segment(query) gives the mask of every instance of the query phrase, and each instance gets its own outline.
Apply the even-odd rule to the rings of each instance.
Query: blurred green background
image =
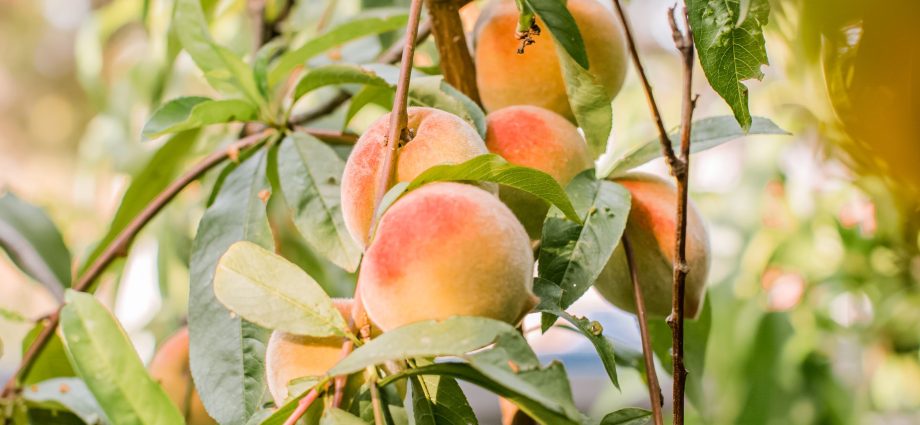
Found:
[[[690,374],[693,423],[740,424],[915,424],[920,422],[920,128],[920,5],[910,0],[774,0],[766,37],[770,63],[762,81],[749,81],[752,114],[769,117],[793,134],[788,137],[749,137],[694,156],[691,180],[693,199],[707,218],[714,258],[707,303],[712,312],[703,372]],[[178,95],[209,94],[200,73],[169,37],[170,0],[0,0],[0,189],[47,210],[79,262],[105,232],[131,176],[139,172],[162,142],[140,143],[140,128],[156,104]],[[113,308],[144,359],[149,360],[157,343],[184,321],[189,243],[202,209],[203,192],[193,185],[141,234],[128,257],[104,277],[98,296]],[[598,416],[621,406],[648,405],[639,373],[621,368],[622,390],[609,387],[589,344],[568,333],[554,330],[544,335],[527,335],[544,358],[563,358],[571,373],[578,405]],[[627,3],[643,59],[668,125],[678,124],[680,68],[665,16],[671,1],[646,0]],[[21,343],[32,321],[54,311],[55,298],[4,259],[0,263],[0,377],[7,378],[19,361]],[[638,80],[631,69],[626,86],[614,103],[613,149],[651,139],[655,133]],[[206,1],[216,39],[235,50],[249,51],[253,38],[245,0]],[[315,32],[364,8],[392,1],[299,1],[284,30]],[[624,350],[638,347],[634,320],[590,292],[573,310],[601,321]],[[693,88],[701,95],[696,117],[731,114],[697,69]],[[319,60],[367,61],[381,49],[378,39],[354,42]],[[187,155],[188,162],[237,133],[237,128],[209,129]],[[418,67],[438,64],[431,41],[419,50]],[[384,110],[368,108],[349,127],[358,132]],[[321,264],[327,281],[347,282],[335,289],[346,294],[348,278]],[[487,418],[498,410],[493,398],[472,397]],[[462,13],[470,28],[481,5],[473,2]],[[305,262],[319,262],[308,250],[287,253]],[[343,110],[317,125],[337,126]],[[650,172],[665,173],[661,161],[643,167]],[[666,388],[668,367],[659,369]],[[335,93],[320,92],[314,102]]]

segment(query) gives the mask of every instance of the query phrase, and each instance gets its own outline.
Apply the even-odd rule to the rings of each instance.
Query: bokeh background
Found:
[[[691,371],[692,423],[739,424],[920,424],[920,191],[920,53],[919,4],[910,0],[774,0],[766,33],[769,62],[762,81],[749,81],[752,113],[770,118],[792,134],[785,137],[747,137],[693,157],[691,182],[692,198],[706,218],[713,247],[713,267],[709,280],[708,321],[689,324],[696,345],[705,342],[704,369]],[[141,142],[140,129],[154,106],[177,95],[210,94],[197,68],[177,48],[168,31],[171,0],[0,0],[0,190],[42,207],[59,227],[78,263],[105,232],[130,179],[143,168],[161,141]],[[158,343],[184,322],[189,244],[206,194],[197,184],[184,192],[136,241],[130,254],[106,274],[97,296],[112,307],[146,362]],[[647,405],[647,393],[638,371],[620,367],[621,389],[610,386],[589,343],[577,334],[556,328],[545,335],[529,331],[530,340],[545,359],[564,359],[580,407],[598,417],[618,407]],[[671,0],[635,0],[627,4],[643,60],[668,125],[678,124],[680,67],[665,16]],[[0,255],[0,377],[5,381],[20,360],[22,340],[35,320],[54,311],[56,299]],[[642,91],[631,68],[624,91],[614,101],[614,130],[609,149],[613,151],[656,137]],[[284,30],[310,36],[368,7],[395,3],[382,0],[300,0]],[[591,292],[572,309],[602,323],[625,358],[639,349],[635,320]],[[245,0],[208,0],[215,38],[238,51],[249,51],[253,38]],[[323,263],[293,234],[286,255],[323,272],[322,279],[336,296],[349,294],[350,277]],[[318,61],[368,61],[387,39],[373,37],[341,47]],[[693,87],[701,94],[696,118],[731,114],[697,68]],[[187,154],[189,162],[238,132],[238,128],[210,129]],[[483,393],[471,394],[483,424],[496,423],[497,403]],[[420,49],[416,64],[424,68],[438,63],[430,40]],[[369,107],[349,127],[358,133],[384,109]],[[470,29],[481,5],[473,2],[462,11]],[[343,110],[317,124],[336,127]],[[649,172],[666,173],[659,160],[644,167]],[[668,395],[667,366],[658,365]],[[302,107],[333,93],[319,92]],[[660,322],[652,336],[667,337]]]

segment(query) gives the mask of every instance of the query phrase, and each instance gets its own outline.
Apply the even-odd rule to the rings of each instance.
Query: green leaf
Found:
[[[219,124],[237,121],[251,121],[258,118],[258,108],[249,102],[237,99],[219,100],[214,100],[204,97],[179,97],[168,102],[155,111],[144,127],[142,133],[144,138],[149,139],[165,134],[194,129],[213,124]]]
[[[174,135],[149,159],[147,163],[133,178],[125,193],[104,237],[99,241],[81,265],[81,273],[85,271],[102,253],[105,249],[155,197],[167,187],[180,172],[186,156],[191,152],[199,133],[196,129]]]
[[[548,28],[554,39],[564,51],[566,55],[571,57],[582,68],[589,69],[589,61],[577,23],[567,8],[565,2],[557,0],[524,0],[525,4],[539,17]]]
[[[28,373],[20,378],[20,382],[22,386],[29,386],[49,379],[61,377],[72,377],[76,375],[68,360],[66,352],[62,341],[58,333],[54,333],[51,337],[43,350],[37,357]],[[22,342],[21,352],[25,355],[29,348],[47,324],[45,321],[40,321],[27,333]]]
[[[320,425],[366,425],[364,421],[348,412],[337,408],[331,408],[324,411],[324,413],[320,421]]]
[[[335,27],[323,34],[311,39],[301,46],[289,51],[280,57],[269,73],[269,88],[286,78],[288,74],[298,66],[303,65],[311,58],[329,49],[356,39],[367,36],[395,30],[403,29],[408,21],[408,16],[404,10],[387,9],[383,10],[373,10],[359,15],[349,21]]]
[[[109,420],[115,424],[158,424],[171,425],[184,423],[184,418],[157,382],[150,377],[133,346],[124,331],[109,311],[91,295],[69,290],[65,296],[67,303],[61,313],[61,329],[70,361],[96,399]]]
[[[460,164],[448,164],[435,166],[430,168],[418,176],[407,186],[405,190],[410,191],[430,182],[441,181],[465,181],[474,182],[478,181],[497,183],[529,193],[557,207],[570,219],[577,222],[582,222],[565,192],[552,177],[538,170],[511,164],[501,157],[495,154],[485,154],[473,158]]]
[[[740,0],[686,0],[695,45],[697,50],[701,66],[710,84],[732,109],[736,120],[746,132],[751,126],[751,116],[748,104],[748,88],[741,82],[750,79],[762,80],[763,76],[760,66],[769,64],[766,52],[763,28],[768,22],[770,7],[768,0],[752,0],[743,22],[739,22],[740,8]]]
[[[477,104],[443,80],[443,76],[426,76],[411,79],[408,96],[410,104],[416,106],[427,106],[455,114],[470,123],[477,131],[481,137],[486,138],[486,124],[485,113]]]
[[[22,396],[29,407],[59,411],[67,411],[74,414],[87,424],[95,424],[112,423],[106,417],[104,412],[83,381],[76,378],[53,378],[24,388]]]
[[[265,344],[269,335],[266,330],[231,313],[216,299],[213,289],[213,279],[219,258],[233,243],[243,240],[254,242],[264,247],[273,246],[264,205],[258,193],[271,187],[266,176],[266,151],[260,150],[234,168],[227,176],[214,201],[202,217],[192,249],[190,264],[189,322],[191,371],[201,398],[209,414],[222,424],[245,424],[250,416],[260,408],[266,389],[264,374]]]
[[[635,408],[626,408],[607,414],[601,421],[600,425],[644,425],[648,423],[651,416],[651,412],[643,409]]]
[[[322,288],[300,268],[281,257],[251,242],[241,241],[232,245],[220,259],[214,277],[214,291],[217,299],[227,307],[247,320],[267,328],[298,335],[320,337],[346,335],[347,324]]]
[[[623,234],[631,203],[630,192],[620,185],[611,181],[594,179],[594,170],[588,170],[576,176],[566,189],[578,217],[583,217],[582,224],[566,220],[558,209],[551,209],[544,223],[538,266],[539,276],[552,282],[562,288],[559,309],[565,309],[582,296],[593,284],[605,266]],[[544,330],[552,324],[544,322]]]
[[[32,278],[46,287],[58,300],[63,300],[63,290],[71,286],[71,256],[57,227],[43,210],[27,203],[9,192],[0,197],[0,247],[4,250],[15,265]]]
[[[554,363],[548,368],[520,372],[516,374],[511,371],[492,366],[488,374],[469,364],[461,363],[436,363],[431,365],[409,369],[401,373],[397,378],[422,375],[431,375],[446,376],[463,380],[481,387],[509,400],[542,425],[581,425],[585,419],[576,411],[571,398],[567,377],[560,363]],[[556,394],[563,394],[563,400],[555,400]],[[569,393],[568,400],[564,399],[567,392]]]
[[[434,376],[423,376],[419,377],[411,377],[410,382],[412,386],[413,406],[416,425],[477,425],[478,421],[463,392],[458,383],[453,378]]]
[[[569,103],[579,127],[584,131],[587,144],[592,157],[596,158],[605,152],[607,144],[612,128],[612,111],[611,100],[599,80],[592,74],[570,57],[557,45],[556,48],[563,74]]]
[[[381,364],[387,361],[422,357],[459,356],[488,345],[501,335],[509,332],[516,333],[515,329],[505,322],[479,317],[463,317],[459,316],[440,321],[426,321],[409,324],[387,332],[358,348],[329,371],[326,375],[333,376],[353,373],[364,369],[369,366]]]
[[[265,100],[260,93],[251,68],[247,65],[234,53],[220,45],[211,37],[200,0],[178,0],[175,11],[174,20],[182,46],[189,54],[198,67],[203,71],[206,79],[217,90],[227,95],[243,95],[251,104],[265,105]]]
[[[733,118],[728,116],[720,116],[706,118],[694,121],[692,125],[690,149],[692,153],[700,152],[748,135],[788,135],[789,133],[767,118],[753,117],[752,125],[747,131],[743,130]],[[638,145],[628,146],[624,149],[614,150],[612,162],[598,173],[599,177],[614,177],[623,175],[632,169],[662,156],[659,138],[655,138]],[[680,150],[680,135],[678,131],[669,135],[674,150]]]
[[[389,83],[372,71],[368,70],[356,65],[346,64],[333,64],[309,70],[300,80],[295,89],[294,100],[298,99],[305,94],[318,88],[331,85],[352,84],[358,84],[367,85],[375,87],[390,87]]]
[[[311,247],[328,258],[332,262],[350,272],[356,271],[362,253],[361,249],[353,240],[347,230],[341,210],[341,177],[344,171],[344,163],[328,145],[307,134],[296,132],[288,136],[281,144],[278,157],[278,167],[280,186],[297,228]]]
[[[385,88],[370,86],[365,86],[353,95],[349,104],[343,123],[343,128],[347,127],[356,114],[369,104],[376,104],[385,107],[392,107],[394,95],[394,90],[389,86]]]
[[[302,391],[295,396],[290,395],[287,401],[281,406],[272,414],[259,423],[262,425],[283,425],[296,409],[300,400],[307,395],[314,386],[320,382],[317,380],[313,380],[313,385],[305,385],[302,387]],[[314,405],[319,405],[319,403],[315,403]]]
[[[538,277],[534,283],[534,293],[541,298],[540,304],[536,307],[536,311],[562,318],[571,324],[593,344],[613,386],[619,388],[618,377],[616,367],[616,358],[613,343],[603,335],[603,328],[599,322],[590,320],[584,317],[576,317],[563,310],[559,307],[560,299],[563,293],[561,288],[552,282]],[[548,324],[552,325],[553,320]]]

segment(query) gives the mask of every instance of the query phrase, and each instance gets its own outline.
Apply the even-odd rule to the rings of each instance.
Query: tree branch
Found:
[[[459,12],[460,8],[468,2],[452,0],[427,0],[428,11],[440,57],[440,65],[445,81],[463,93],[481,107],[481,101],[477,84],[475,66],[467,46],[467,42]]]
[[[629,51],[637,72],[643,85],[648,105],[656,125],[663,156],[668,164],[672,175],[674,175],[679,162],[671,144],[670,139],[664,125],[658,106],[653,93],[652,88],[640,59],[638,53],[630,25],[620,3],[620,0],[613,0],[614,6],[623,26]]]
[[[655,425],[663,425],[662,407],[663,403],[663,397],[660,386],[655,367],[649,334],[646,309],[644,299],[639,281],[637,268],[635,263],[633,253],[628,239],[624,236],[621,241],[624,249],[633,288],[637,314],[639,325],[644,359],[646,374],[648,381],[649,396],[653,419]]]
[[[320,393],[320,386],[318,385],[311,389],[309,393],[300,400],[296,408],[284,423],[284,425],[295,425],[300,418],[304,415],[312,404],[318,397]]]
[[[680,30],[676,21],[676,5],[668,10],[668,17],[674,41],[682,56],[683,74],[680,157],[678,161],[679,167],[671,171],[677,181],[678,195],[677,215],[678,225],[676,231],[675,254],[672,295],[672,311],[668,318],[668,323],[672,330],[673,384],[673,424],[684,425],[684,398],[687,372],[684,363],[684,313],[685,283],[689,268],[686,257],[686,246],[688,187],[692,117],[697,99],[692,95],[692,75],[694,60],[694,50],[693,39],[686,7],[682,9],[685,31]]]
[[[308,111],[290,118],[289,123],[292,126],[303,124],[314,120],[333,112],[353,96],[349,93],[344,91],[340,91],[337,96],[327,101]],[[400,61],[402,57],[404,41],[395,44],[382,54],[378,58],[376,62],[382,64],[393,64]],[[422,43],[431,33],[431,22],[425,22],[419,26],[416,38],[416,45]]]
[[[109,244],[96,260],[89,266],[72,287],[75,291],[86,292],[96,280],[114,260],[126,254],[130,245],[136,236],[179,192],[206,172],[227,159],[236,157],[240,151],[261,144],[272,131],[268,129],[244,138],[209,155],[159,193]],[[57,311],[49,316],[45,327],[39,334],[24,355],[19,367],[6,384],[1,396],[6,397],[16,391],[19,378],[28,374],[37,357],[50,340],[59,322],[60,305]]]

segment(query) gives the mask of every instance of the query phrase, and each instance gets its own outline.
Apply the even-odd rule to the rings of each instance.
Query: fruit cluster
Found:
[[[384,332],[416,321],[445,319],[454,315],[481,316],[517,324],[538,302],[532,291],[534,271],[534,241],[539,240],[549,205],[532,195],[509,187],[447,182],[429,183],[402,196],[375,221],[375,191],[387,142],[390,119],[389,113],[373,123],[359,139],[347,161],[341,186],[341,204],[346,227],[357,244],[365,248],[356,295],[361,305],[352,300],[336,300],[336,305],[344,317],[359,321],[353,311],[364,311],[375,330]],[[435,165],[460,163],[489,152],[500,155],[512,164],[533,168],[550,175],[562,186],[594,165],[584,139],[573,121],[553,39],[544,36],[522,54],[515,53],[520,42],[513,37],[519,14],[511,0],[491,2],[477,24],[475,53],[479,86],[488,115],[485,141],[468,122],[451,113],[427,107],[408,108],[408,141],[397,148],[393,183],[410,181]],[[631,244],[647,309],[650,315],[665,316],[670,312],[677,192],[667,181],[647,174],[632,174],[614,179],[632,194],[632,205],[624,234]],[[592,73],[603,84],[611,102],[623,83],[627,62],[622,27],[612,12],[595,0],[569,0],[567,4],[583,35]],[[288,382],[300,376],[322,375],[340,359],[343,339],[299,337],[275,331],[268,343],[266,365],[270,391],[278,406],[286,400]],[[687,255],[691,272],[686,280],[685,315],[692,318],[699,313],[709,261],[708,238],[700,214],[691,204],[688,216]],[[594,285],[605,298],[620,308],[635,312],[631,282],[622,247],[617,248]],[[187,373],[188,366],[162,366],[167,360],[154,360],[154,369],[168,388],[176,374]],[[200,402],[178,382],[170,393],[187,409],[200,409]],[[181,333],[162,348],[187,358],[188,333]]]

